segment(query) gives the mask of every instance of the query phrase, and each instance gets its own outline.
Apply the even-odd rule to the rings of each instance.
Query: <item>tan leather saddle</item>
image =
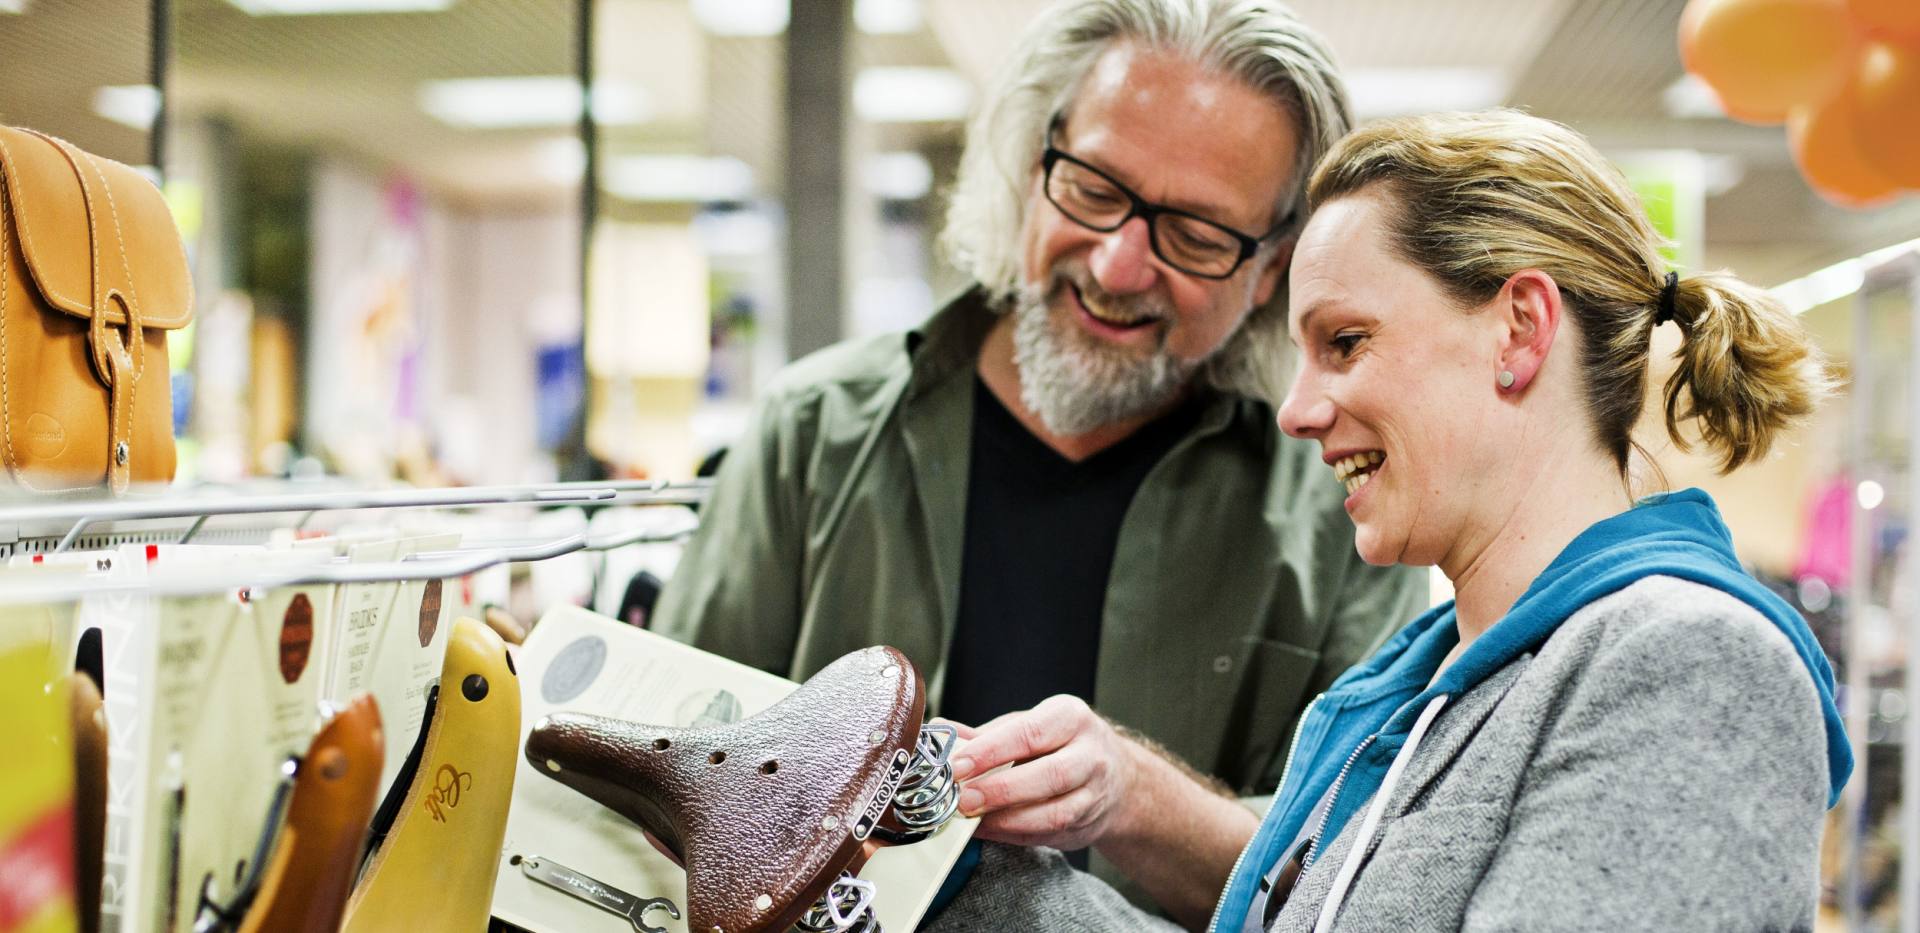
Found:
[[[851,876],[864,864],[869,845],[899,844],[924,838],[953,814],[958,793],[945,760],[954,739],[951,727],[923,726],[924,682],[902,653],[890,647],[873,647],[841,657],[772,707],[739,722],[696,729],[671,728],[574,713],[554,713],[534,725],[524,751],[534,768],[636,822],[654,836],[686,868],[688,929],[711,933],[787,930],[878,930],[871,911],[872,886]]]

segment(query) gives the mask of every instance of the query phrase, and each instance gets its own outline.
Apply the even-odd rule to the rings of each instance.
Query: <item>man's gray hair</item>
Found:
[[[1292,176],[1273,217],[1294,217],[1278,239],[1294,238],[1303,222],[1302,192],[1312,168],[1352,124],[1350,105],[1329,47],[1285,6],[1271,0],[1078,0],[1049,8],[1026,30],[972,117],[942,240],[955,264],[981,284],[999,307],[1008,305],[1021,287],[1021,231],[1032,172],[1037,170],[1050,120],[1067,110],[1099,56],[1119,42],[1130,41],[1183,56],[1211,70],[1238,79],[1278,100],[1294,118],[1299,144]],[[1208,386],[1278,402],[1286,390],[1286,288],[1281,287],[1267,304],[1253,309],[1239,329],[1198,375]]]

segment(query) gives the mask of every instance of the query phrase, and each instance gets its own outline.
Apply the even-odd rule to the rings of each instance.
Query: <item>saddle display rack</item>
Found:
[[[278,529],[306,530],[317,515],[332,512],[474,509],[508,506],[697,506],[706,496],[709,480],[679,482],[647,481],[580,482],[510,486],[303,493],[195,499],[187,497],[0,506],[0,559],[23,555],[55,555],[78,549],[99,550],[129,544],[262,544]],[[159,596],[287,586],[412,581],[461,577],[504,564],[540,561],[578,552],[606,552],[638,544],[678,541],[690,536],[696,526],[691,522],[668,531],[646,528],[595,535],[584,532],[532,540],[512,539],[469,542],[455,549],[412,553],[398,561],[360,564],[337,562],[267,571],[242,567],[172,574],[166,582],[128,587]],[[0,588],[0,604],[55,601],[115,589],[113,581],[77,583],[12,583]],[[253,518],[251,522],[207,532],[209,521],[229,517]],[[302,516],[292,524],[264,521],[260,517],[296,513]]]
[[[189,929],[208,932],[261,930],[336,931],[343,903],[317,904],[313,878],[292,867],[324,840],[292,829],[300,819],[339,822],[339,814],[301,817],[296,781],[347,782],[355,799],[369,807],[376,774],[394,799],[435,810],[452,804],[407,785],[431,784],[436,774],[400,775],[402,756],[380,750],[382,731],[403,746],[439,733],[443,716],[391,693],[378,713],[329,694],[330,671],[316,639],[325,610],[292,592],[356,592],[354,585],[410,585],[419,610],[418,645],[423,653],[465,638],[477,646],[445,655],[491,666],[485,678],[461,673],[451,689],[466,704],[486,700],[488,679],[517,696],[510,653],[486,626],[446,618],[459,597],[442,604],[441,584],[504,565],[683,539],[698,524],[691,514],[597,533],[580,515],[559,516],[587,530],[534,537],[524,533],[534,522],[485,520],[498,507],[695,506],[703,500],[709,484],[623,481],[438,489],[272,491],[262,494],[0,504],[0,564],[8,565],[0,589],[0,613],[8,624],[0,649],[33,632],[44,643],[56,695],[82,694],[71,685],[77,661],[106,692],[105,710],[96,699],[90,721],[104,738],[109,725],[117,731],[108,765],[62,770],[103,787],[73,787],[83,803],[109,784],[134,789],[148,802],[129,810],[122,802],[110,806],[105,822],[125,845],[145,850],[139,900],[118,877],[107,882],[118,903],[98,904],[99,866],[79,865],[74,901],[82,930]],[[289,715],[307,725],[296,754],[269,781],[255,780],[268,798],[264,805],[186,790],[188,772],[213,749],[223,748],[220,728],[175,734],[180,698],[191,694],[195,710],[255,706],[248,718],[283,730]],[[181,872],[183,809],[199,808],[202,820],[226,820],[219,845],[244,853],[231,879]],[[367,530],[368,542],[399,533],[415,544],[389,559],[349,553],[345,537],[323,542],[327,547],[243,547],[247,545],[289,544],[329,524]],[[252,694],[201,685],[214,661],[200,656],[199,648],[222,659],[222,673],[250,665],[260,673],[221,682],[292,687],[298,679],[318,684],[295,709],[283,702],[290,693]],[[231,612],[260,620],[275,593],[295,599],[298,609],[275,605],[264,657],[219,631]],[[100,848],[86,843],[103,832],[98,815],[73,821],[78,863]],[[334,853],[357,850],[369,829],[365,824],[326,836]],[[501,717],[507,745],[504,769],[510,775],[519,728],[516,712]],[[329,876],[326,900],[341,901],[352,864]],[[208,545],[196,559],[167,564],[167,547]],[[343,595],[332,603],[333,639],[346,639]],[[130,574],[142,551],[126,545],[143,545],[149,565],[159,552],[164,566]],[[383,517],[400,510],[431,511],[410,519],[407,531]],[[363,679],[351,691],[363,702],[381,690]],[[144,642],[145,662],[127,662],[125,646]],[[373,644],[357,663],[373,669],[383,649]],[[405,639],[414,639],[413,602],[405,603]],[[197,629],[195,651],[179,652],[187,629]],[[324,798],[343,789],[315,785],[307,796]],[[168,747],[162,734],[187,735],[185,747]],[[443,674],[437,653],[431,662],[434,693]],[[67,735],[83,749],[81,716]],[[232,827],[242,823],[250,828],[237,846]],[[137,683],[125,679],[130,669],[147,672]],[[131,872],[124,853],[112,871]],[[318,769],[295,771],[304,756]],[[125,834],[129,827],[146,827],[147,836]],[[104,634],[97,623],[116,612]],[[188,665],[187,672],[166,673],[176,663]],[[266,751],[232,747],[256,758]],[[76,562],[76,551],[99,556]],[[123,749],[127,738],[146,745]],[[90,642],[93,668],[84,667]],[[465,539],[445,531],[472,531]],[[403,696],[422,692],[417,682]]]
[[[426,682],[416,661],[409,693],[382,693],[363,677],[355,702],[339,694],[343,649],[330,642],[321,661],[320,727],[282,757],[265,798],[221,803],[231,813],[263,814],[229,880],[182,869],[183,813],[221,793],[182,773],[182,752],[156,736],[134,757],[151,810],[131,844],[153,846],[146,899],[99,911],[116,922],[81,929],[192,929],[199,933],[265,930],[437,933],[436,923],[466,929],[447,913],[394,926],[392,903],[434,904],[375,877],[382,858],[404,878],[427,869],[447,881],[446,845],[396,844],[389,837],[448,832],[447,820],[490,807],[502,832],[515,759],[642,827],[684,872],[686,889],[669,897],[635,896],[543,855],[514,856],[507,870],[657,933],[649,918],[668,917],[699,933],[881,933],[875,881],[858,876],[876,851],[925,840],[958,815],[958,789],[949,760],[959,739],[952,727],[925,722],[926,684],[904,654],[880,645],[847,655],[760,711],[733,722],[674,728],[555,709],[522,732],[517,713],[468,714],[502,689],[520,693],[511,650],[484,626],[453,619],[439,586],[496,568],[686,538],[698,524],[695,515],[615,510],[604,524],[571,514],[496,521],[497,510],[699,505],[710,485],[699,481],[576,483],[448,489],[335,490],[0,504],[0,610],[58,605],[171,605],[108,629],[108,638],[181,627],[183,615],[221,604],[272,617],[278,645],[266,641],[268,673],[292,683],[318,642],[293,640],[327,612],[333,641],[348,638],[349,594],[373,585],[413,586],[403,622],[367,639],[376,659],[389,630],[413,642],[413,607],[419,605],[418,648],[446,645]],[[158,674],[134,692],[108,690],[107,724],[115,702],[166,705],[167,679],[188,683],[202,674]],[[369,555],[347,545],[363,530],[374,544],[398,534],[415,546]],[[78,608],[65,661],[69,673],[90,624]],[[508,762],[481,766],[479,751],[504,733]],[[465,900],[485,906],[496,875],[489,864]],[[287,601],[314,588],[338,595],[295,611]],[[207,710],[248,694],[202,691]],[[151,634],[150,659],[180,645]],[[186,768],[209,740],[190,732]],[[491,837],[470,847],[485,859],[501,845]],[[449,620],[436,639],[428,608]],[[142,545],[150,573],[125,573],[143,552]]]

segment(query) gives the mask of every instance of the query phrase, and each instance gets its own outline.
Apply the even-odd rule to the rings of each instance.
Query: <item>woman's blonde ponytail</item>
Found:
[[[1798,321],[1770,294],[1722,272],[1692,276],[1679,281],[1672,316],[1684,335],[1675,369],[1665,385],[1665,423],[1669,435],[1680,450],[1690,448],[1681,428],[1687,420],[1698,419],[1698,438],[1716,454],[1722,473],[1766,455],[1776,437],[1809,415],[1831,387],[1821,356]]]

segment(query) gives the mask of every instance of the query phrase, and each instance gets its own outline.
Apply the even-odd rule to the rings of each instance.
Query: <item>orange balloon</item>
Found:
[[[1857,116],[1853,126],[1862,157],[1876,170],[1902,187],[1920,188],[1920,48],[1873,41],[1861,57],[1852,88]]]
[[[1690,0],[1681,18],[1679,36],[1684,66],[1714,89],[1730,116],[1749,122],[1769,124],[1782,121],[1790,110],[1828,98],[1844,79],[1857,41],[1842,0]]]
[[[1828,201],[1845,207],[1864,208],[1886,203],[1898,195],[1900,187],[1863,160],[1856,142],[1855,122],[1858,118],[1854,96],[1846,89],[1822,105],[1796,109],[1788,122],[1788,140],[1795,163],[1812,188]]]
[[[1848,11],[1860,27],[1877,36],[1920,41],[1920,3],[1915,0],[1848,0]]]

